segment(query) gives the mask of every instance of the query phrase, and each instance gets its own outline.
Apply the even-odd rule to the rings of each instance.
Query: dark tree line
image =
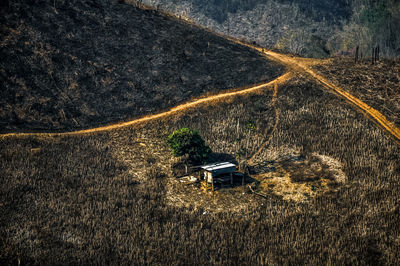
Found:
[[[346,46],[348,42],[352,43],[351,38],[356,43],[352,44],[360,47],[360,51],[364,54],[371,54],[373,60],[379,59],[379,55],[387,57],[394,57],[400,55],[400,1],[394,0],[353,0],[352,3],[353,15],[341,32],[343,39],[342,46]]]

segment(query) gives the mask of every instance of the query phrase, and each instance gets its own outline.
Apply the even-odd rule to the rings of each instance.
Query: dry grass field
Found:
[[[247,93],[201,103],[168,115],[128,126],[93,133],[70,135],[45,134],[0,136],[0,265],[146,265],[304,265],[400,265],[400,145],[353,105],[327,90],[293,66],[291,79],[278,86],[270,86]],[[39,2],[28,10],[29,2],[12,2],[5,17],[0,17],[1,44],[0,78],[5,89],[0,91],[0,132],[28,130],[57,131],[98,126],[150,113],[157,113],[190,99],[273,79],[285,69],[250,49],[151,10],[143,10],[113,1],[73,1]],[[383,113],[399,126],[398,86],[398,62],[383,61],[373,67],[366,62],[354,65],[346,58],[315,66],[315,71]],[[246,173],[245,186],[238,180],[233,188],[220,188],[213,193],[201,189],[201,185],[183,183],[177,176],[181,175],[184,159],[173,157],[167,143],[167,135],[183,126],[197,130],[213,151],[211,161],[233,161]],[[132,35],[134,22],[140,23],[139,35]],[[69,37],[66,47],[60,35]]]
[[[0,143],[0,169],[2,180],[0,187],[1,261],[8,265],[19,262],[33,264],[121,264],[266,264],[355,264],[370,265],[385,264],[394,265],[400,263],[397,255],[400,251],[400,183],[400,147],[384,132],[345,102],[299,76],[280,87],[274,103],[272,90],[264,90],[257,94],[237,97],[210,105],[206,105],[156,121],[102,133],[78,136],[42,138],[34,137],[2,139]],[[174,130],[183,126],[197,129],[217,156],[239,160],[255,153],[260,145],[272,135],[268,144],[255,158],[249,167],[250,177],[262,179],[252,184],[263,197],[250,193],[247,188],[223,189],[212,195],[178,182],[173,175],[173,165],[179,161],[171,157],[165,137]],[[277,109],[279,114],[277,129],[272,130]],[[246,125],[250,122],[257,126],[251,132]]]

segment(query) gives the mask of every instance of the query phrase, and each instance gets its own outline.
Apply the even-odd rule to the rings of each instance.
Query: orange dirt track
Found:
[[[391,135],[399,145],[400,143],[400,130],[383,115],[378,111],[339,87],[329,82],[328,80],[317,74],[309,66],[325,61],[320,59],[309,59],[290,56],[274,52],[242,42],[239,40],[224,36],[231,41],[254,49],[262,53],[268,58],[272,60],[277,61],[287,66],[296,72],[302,72],[307,74],[334,93],[342,97],[355,106],[371,120]],[[128,126],[167,116],[193,107],[200,104],[218,100],[228,97],[250,93],[274,84],[282,84],[291,78],[293,73],[289,72],[270,82],[234,92],[227,92],[192,101],[175,107],[167,111],[157,114],[145,116],[131,121],[118,123],[106,126],[95,128],[69,132],[55,133],[9,133],[0,135],[0,138],[11,137],[34,136],[48,136],[77,135],[105,131]]]
[[[387,132],[393,137],[397,144],[400,144],[400,130],[394,124],[387,120],[387,118],[377,110],[371,107],[359,99],[347,92],[341,88],[331,83],[323,77],[315,73],[310,67],[310,65],[320,64],[325,60],[317,59],[310,59],[294,57],[266,50],[262,48],[240,42],[240,41],[229,39],[235,42],[240,44],[245,45],[262,53],[266,55],[269,59],[277,61],[289,67],[298,72],[308,73],[307,74],[327,88],[334,93],[345,99],[349,102],[355,106],[362,112],[371,120]]]
[[[354,105],[381,127],[394,137],[394,138],[398,144],[400,140],[400,131],[394,124],[387,120],[387,118],[377,110],[371,107],[359,99],[347,92],[341,88],[331,83],[323,77],[315,73],[307,64],[293,58],[280,54],[270,51],[264,53],[271,58],[274,58],[286,65],[290,66],[295,69],[301,69],[323,85],[325,87],[331,90],[338,95],[344,98],[349,102]],[[309,60],[313,65],[316,60],[312,62],[314,60]]]
[[[293,76],[291,72],[289,72],[269,82],[244,89],[232,92],[227,92],[203,98],[179,105],[167,111],[160,113],[146,116],[130,121],[113,124],[106,126],[96,128],[74,131],[69,132],[53,133],[9,133],[0,135],[0,138],[11,137],[36,136],[48,137],[57,136],[66,136],[79,135],[98,132],[111,130],[132,125],[137,124],[148,121],[161,118],[176,113],[181,112],[198,105],[207,103],[238,95],[242,95],[252,93],[256,91],[273,85],[276,86],[283,83],[287,81]]]

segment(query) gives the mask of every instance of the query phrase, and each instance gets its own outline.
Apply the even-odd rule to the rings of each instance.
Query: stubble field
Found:
[[[1,210],[2,261],[15,263],[18,259],[35,264],[71,263],[92,264],[116,264],[132,262],[154,264],[295,264],[397,264],[400,249],[399,170],[400,148],[388,135],[342,100],[300,76],[280,87],[274,103],[272,90],[265,90],[258,94],[239,97],[190,110],[184,113],[135,126],[97,134],[68,137],[1,139]],[[265,176],[257,189],[264,197],[257,196],[245,188],[221,191],[213,196],[182,185],[173,176],[173,166],[177,161],[171,157],[165,138],[170,132],[183,126],[197,129],[217,155],[233,159],[251,157],[262,143],[272,137],[249,168],[250,176],[255,178],[268,171],[271,176]],[[292,188],[311,186],[341,171],[344,177],[323,188],[317,186],[315,193],[304,194],[302,190],[284,191],[281,183],[264,190],[262,184],[271,179],[287,178]],[[311,179],[301,178],[295,173],[298,168],[307,170],[309,165]],[[276,109],[279,114],[279,123],[274,131]],[[252,132],[245,126],[251,122],[257,126]],[[323,167],[326,171],[320,171],[312,165]]]

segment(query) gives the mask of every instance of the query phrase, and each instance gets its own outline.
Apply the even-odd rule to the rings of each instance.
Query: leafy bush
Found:
[[[197,131],[187,128],[182,128],[175,131],[168,137],[168,143],[172,150],[173,156],[179,156],[188,155],[190,159],[196,162],[203,162],[207,159],[211,152],[211,149],[207,146],[202,138]]]

